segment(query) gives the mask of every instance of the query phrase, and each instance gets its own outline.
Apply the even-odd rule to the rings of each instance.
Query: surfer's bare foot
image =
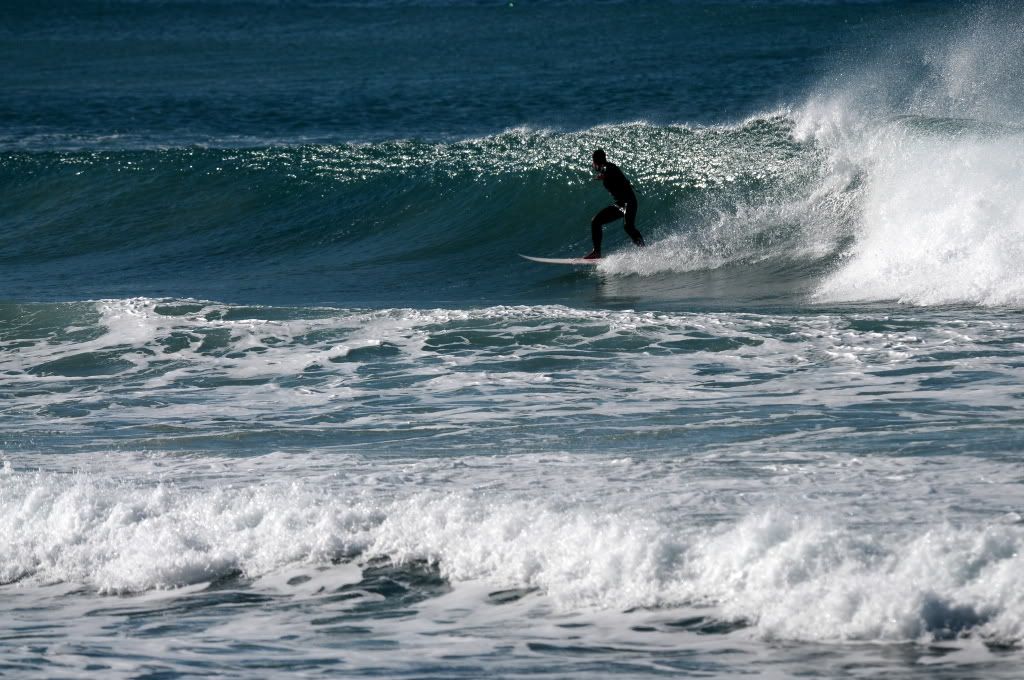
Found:
[[[600,254],[597,250],[592,250],[589,254],[585,255],[582,259],[600,259],[601,255]]]

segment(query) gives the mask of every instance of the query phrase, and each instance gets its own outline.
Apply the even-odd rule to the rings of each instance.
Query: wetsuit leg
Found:
[[[592,238],[594,250],[600,256],[603,231],[603,226],[608,223],[612,222],[623,217],[623,213],[618,206],[614,205],[605,208],[598,212],[592,219]]]
[[[626,232],[629,236],[634,244],[639,247],[644,247],[645,243],[641,233],[635,228],[635,221],[638,207],[636,199],[625,203],[625,214],[624,227]]]

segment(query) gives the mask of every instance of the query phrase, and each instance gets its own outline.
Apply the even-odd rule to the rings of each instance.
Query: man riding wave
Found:
[[[634,244],[639,247],[645,246],[644,239],[635,226],[637,210],[637,198],[629,181],[618,166],[608,161],[604,150],[599,148],[592,153],[592,165],[597,174],[596,178],[602,181],[604,186],[611,194],[615,203],[599,211],[592,220],[591,227],[593,251],[584,257],[584,259],[596,259],[601,257],[601,247],[604,225],[624,217],[624,228]]]

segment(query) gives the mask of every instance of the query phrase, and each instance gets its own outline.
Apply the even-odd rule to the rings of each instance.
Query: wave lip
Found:
[[[898,124],[878,133],[875,143],[877,147],[863,192],[862,221],[857,239],[838,268],[819,285],[816,297],[825,301],[897,300],[920,305],[973,304],[987,306],[1024,304],[1024,164],[1020,160],[1024,151],[1024,135],[1002,135],[995,139],[970,135],[923,135]]]
[[[815,94],[795,114],[794,137],[823,149],[827,174],[850,177],[856,209],[851,244],[841,250],[833,272],[819,283],[814,298],[823,302],[896,301],[918,305],[1024,306],[1024,163],[1024,111],[1019,74],[1024,61],[1024,22],[1009,6],[983,3],[951,25],[926,24],[897,42],[873,46],[855,62],[841,67],[842,74],[822,83]]]

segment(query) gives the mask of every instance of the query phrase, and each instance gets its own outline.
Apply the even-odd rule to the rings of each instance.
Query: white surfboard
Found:
[[[520,254],[521,257],[531,261],[547,264],[570,265],[578,265],[593,266],[598,264],[602,260],[598,259],[572,258],[548,258],[529,256]]]

